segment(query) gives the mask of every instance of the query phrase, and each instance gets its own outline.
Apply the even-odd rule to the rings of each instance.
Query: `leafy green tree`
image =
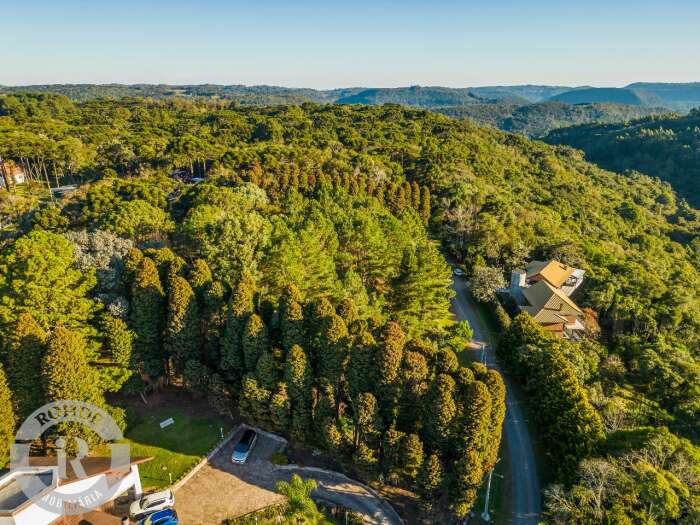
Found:
[[[0,321],[7,337],[9,328],[23,312],[29,313],[45,331],[60,324],[68,328],[90,331],[87,324],[92,321],[98,305],[87,295],[97,282],[94,271],[87,270],[81,271],[76,268],[74,256],[75,248],[73,244],[60,235],[40,230],[35,230],[18,240],[0,256],[0,295],[4,298],[0,307]]]
[[[388,322],[384,330],[383,340],[380,344],[377,354],[378,382],[378,389],[380,404],[382,408],[382,415],[386,422],[393,419],[398,389],[399,372],[403,357],[403,352],[405,341],[405,336],[399,325],[393,322]]]
[[[99,227],[127,237],[140,241],[161,237],[174,229],[174,224],[166,212],[153,206],[144,200],[132,200],[121,203],[111,214],[104,217]]]
[[[8,364],[7,373],[11,389],[13,393],[14,409],[18,417],[23,420],[44,403],[44,392],[41,384],[37,385],[36,378],[41,369],[42,360],[46,350],[45,346],[46,334],[30,314],[26,313],[21,313],[13,329],[13,334],[7,358]]]
[[[423,186],[421,189],[419,210],[420,216],[424,224],[427,225],[431,215],[431,201],[430,192],[427,187]]]
[[[241,390],[239,406],[240,412],[243,417],[255,424],[267,424],[270,419],[270,403],[271,393],[269,390],[262,388],[252,376],[246,376],[243,381]]]
[[[259,384],[264,388],[271,390],[274,388],[278,381],[279,372],[277,363],[270,348],[265,348],[259,356],[255,369],[255,376]]]
[[[84,401],[100,405],[103,400],[103,393],[100,389],[99,377],[95,369],[91,367],[85,354],[85,339],[79,332],[75,332],[59,326],[54,329],[47,341],[47,350],[43,360],[41,372],[48,401],[55,401],[65,399]]]
[[[221,368],[225,373],[230,382],[234,384],[240,383],[246,368],[241,340],[245,325],[248,319],[253,312],[253,301],[255,293],[255,283],[251,274],[245,272],[235,288],[231,298],[221,343]]]
[[[348,332],[345,323],[341,317],[333,313],[330,317],[325,318],[321,336],[321,343],[319,351],[317,355],[317,368],[319,377],[326,380],[332,386],[334,390],[338,391],[341,379],[344,375],[347,361],[348,347]]]
[[[282,301],[280,307],[280,333],[282,345],[287,352],[295,345],[299,345],[303,344],[304,332],[304,327],[303,310],[299,302],[299,292],[294,285],[290,285],[284,290]]]
[[[495,300],[495,293],[498,288],[502,288],[507,285],[503,276],[503,271],[501,268],[482,266],[476,266],[473,270],[470,282],[470,289],[472,294],[478,301],[486,303]]]
[[[287,500],[287,508],[285,512],[285,518],[290,525],[298,525],[302,523],[307,523],[311,525],[329,525],[330,523],[319,510],[311,497],[311,493],[317,488],[317,484],[315,480],[311,479],[303,480],[298,474],[293,474],[289,482],[280,481],[275,486],[275,491],[284,496]]]

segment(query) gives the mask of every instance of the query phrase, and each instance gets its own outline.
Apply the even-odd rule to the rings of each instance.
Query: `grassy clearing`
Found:
[[[152,415],[139,414],[134,410],[127,409],[127,419],[128,423],[124,441],[130,445],[131,456],[153,456],[154,460],[141,465],[139,469],[144,489],[156,489],[170,486],[170,473],[174,483],[200,461],[221,439],[221,429],[225,435],[232,430],[232,421],[223,419],[211,414],[193,415],[180,408],[159,407],[156,414]],[[171,416],[175,423],[161,430],[159,423]]]

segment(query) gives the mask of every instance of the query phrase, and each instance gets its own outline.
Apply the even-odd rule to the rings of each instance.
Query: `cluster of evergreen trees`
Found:
[[[109,179],[87,186],[60,205],[50,204],[33,213],[30,232],[9,245],[0,263],[0,286],[6,299],[0,309],[3,333],[11,336],[2,356],[7,372],[7,435],[11,435],[14,423],[50,399],[78,399],[104,406],[124,420],[120,411],[105,404],[107,392],[136,393],[169,383],[182,385],[223,413],[240,413],[246,420],[324,449],[338,459],[351,461],[368,477],[382,473],[401,485],[417,489],[432,512],[465,516],[486,473],[496,462],[504,413],[504,388],[500,375],[481,366],[460,367],[456,354],[467,343],[463,329],[449,320],[450,270],[426,234],[421,210],[429,206],[429,193],[416,184],[375,184],[366,177],[325,177],[303,186],[293,175],[286,184],[268,184],[253,171],[237,176],[223,174],[203,184],[178,186],[165,178]],[[33,388],[37,369],[43,378],[42,389]],[[73,231],[93,224],[106,230]]]

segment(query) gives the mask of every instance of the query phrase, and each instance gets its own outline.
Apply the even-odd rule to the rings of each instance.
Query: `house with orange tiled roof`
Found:
[[[582,282],[585,271],[564,264],[557,261],[532,261],[523,269],[513,270],[511,276],[510,293],[521,311],[527,312],[547,330],[563,338],[572,339],[578,339],[585,329],[584,314],[570,297]]]

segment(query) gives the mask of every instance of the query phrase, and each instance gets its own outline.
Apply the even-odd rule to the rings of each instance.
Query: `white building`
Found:
[[[85,477],[79,477],[69,465],[65,476],[61,479],[55,457],[31,457],[28,467],[14,469],[0,478],[0,525],[40,525],[78,523],[92,523],[92,521],[77,519],[76,515],[83,509],[92,516],[104,515],[94,521],[101,523],[120,523],[119,518],[103,513],[98,509],[131,489],[136,497],[140,497],[142,489],[138,465],[153,458],[133,458],[126,469],[114,469],[111,465],[111,457],[92,457],[82,458],[80,462],[85,472]],[[99,495],[108,495],[106,501]]]

